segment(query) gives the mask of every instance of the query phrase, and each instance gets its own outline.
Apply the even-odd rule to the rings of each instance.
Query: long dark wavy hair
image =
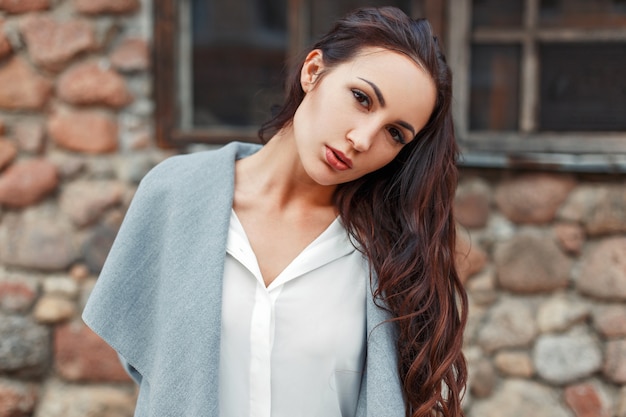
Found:
[[[462,353],[463,331],[467,318],[467,296],[455,268],[455,224],[453,216],[453,202],[458,176],[456,165],[458,154],[451,114],[451,73],[430,26],[425,19],[412,20],[396,7],[358,9],[337,22],[310,50],[321,49],[326,70],[332,68],[353,58],[363,47],[379,47],[405,54],[427,71],[434,81],[437,91],[435,107],[426,125],[388,165],[359,179],[338,186],[334,196],[336,206],[347,230],[359,243],[377,277],[374,296],[378,304],[389,310],[399,331],[397,341],[398,369],[402,384],[407,417],[462,417],[461,401],[467,378],[466,362]],[[300,81],[301,59],[288,76],[285,102],[276,115],[261,127],[259,136],[263,142],[291,124],[296,110],[305,96]]]

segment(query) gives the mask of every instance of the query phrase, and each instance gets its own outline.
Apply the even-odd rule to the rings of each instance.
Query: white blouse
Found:
[[[365,357],[366,336],[365,309],[368,284],[367,260],[353,247],[339,219],[335,220],[323,233],[299,254],[269,286],[265,286],[257,261],[241,224],[233,211],[231,217],[224,274],[219,382],[220,417],[351,417],[355,415]]]

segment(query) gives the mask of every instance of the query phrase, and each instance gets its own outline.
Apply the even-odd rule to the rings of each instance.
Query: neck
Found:
[[[283,129],[278,133],[262,148],[256,153],[237,162],[236,169],[236,192],[241,202],[250,201],[256,201],[272,205],[274,210],[284,210],[295,207],[303,209],[328,208],[332,207],[332,197],[336,186],[324,186],[315,182],[308,176],[303,167],[295,145],[293,136],[288,129]]]

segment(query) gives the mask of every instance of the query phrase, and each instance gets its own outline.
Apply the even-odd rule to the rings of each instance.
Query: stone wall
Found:
[[[554,173],[465,170],[457,194],[456,203],[461,257],[459,261],[470,297],[470,318],[466,333],[466,353],[470,367],[469,395],[466,403],[470,417],[622,417],[626,416],[626,355],[626,190],[623,176],[578,176]]]
[[[136,392],[116,360],[116,355],[81,323],[80,314],[140,178],[168,154],[154,145],[149,52],[151,32],[150,0],[0,0],[0,417],[131,417]],[[471,305],[466,348],[471,376],[466,404],[469,417],[571,417],[626,416],[626,335],[626,188],[623,177],[483,170],[464,170],[457,198],[459,268],[469,290]]]
[[[155,164],[167,155],[154,144],[152,81],[150,66],[151,15],[150,0],[0,0],[0,417],[35,416],[39,417],[132,416],[135,389],[117,361],[115,353],[81,323],[80,314],[139,180]]]

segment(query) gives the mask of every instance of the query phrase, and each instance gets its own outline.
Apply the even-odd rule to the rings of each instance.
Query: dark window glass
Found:
[[[221,1],[191,0],[191,13],[193,25],[192,36],[192,85],[193,126],[200,127],[221,125],[242,126],[255,126],[268,119],[272,105],[281,102],[283,93],[282,79],[287,47],[287,0],[237,0]]]
[[[540,44],[541,87],[540,129],[559,131],[611,131],[626,130],[626,78],[624,72],[626,68],[626,43],[586,43],[582,44]]]
[[[287,20],[288,8],[287,0],[189,0],[191,5],[192,35],[192,76],[191,107],[193,127],[229,126],[240,127],[257,126],[269,119],[272,107],[281,104],[284,94],[283,83],[289,40]],[[329,29],[333,21],[356,7],[392,5],[410,13],[410,0],[385,1],[381,0],[311,0],[302,4],[310,26],[310,43]]]
[[[354,9],[361,7],[370,7],[393,6],[397,7],[401,9],[410,16],[411,12],[410,8],[411,0],[397,0],[393,1],[377,0],[311,0],[311,25],[312,39],[314,40],[328,31],[335,20],[343,16]]]
[[[626,0],[540,0],[540,25],[546,27],[561,27],[596,28],[623,27],[626,23]]]
[[[474,45],[472,49],[470,107],[470,130],[478,130],[511,131],[518,130],[520,49],[520,45]]]
[[[524,0],[472,0],[472,22],[473,28],[483,27],[496,28],[509,28],[514,27],[519,28],[522,26],[523,6]]]

